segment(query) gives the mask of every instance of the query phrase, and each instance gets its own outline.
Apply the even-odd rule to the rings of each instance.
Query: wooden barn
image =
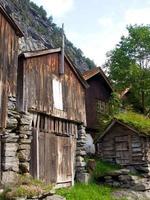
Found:
[[[98,121],[97,117],[104,113],[108,112],[109,102],[110,97],[113,90],[109,80],[108,79],[100,67],[97,67],[85,72],[84,72],[83,76],[84,78],[87,82],[89,86],[89,87],[86,91],[86,110],[87,128],[87,132],[91,134],[93,138],[94,136],[95,138],[95,134],[97,131],[97,125]]]
[[[10,96],[16,96],[16,90],[17,76],[18,56],[18,39],[23,36],[23,34],[19,28],[13,20],[7,13],[0,3],[0,129],[6,127],[7,108],[8,98]]]
[[[125,166],[133,166],[137,167],[139,166],[141,167],[142,165],[149,164],[150,160],[150,138],[149,134],[145,133],[142,133],[138,130],[129,125],[128,124],[116,119],[114,119],[110,125],[107,128],[101,137],[98,139],[97,144],[97,154],[101,159],[115,163]]]
[[[74,179],[76,143],[78,135],[78,126],[82,124],[86,126],[85,95],[85,91],[88,85],[66,55],[64,55],[64,63],[62,58],[63,54],[60,48],[56,49],[46,50],[41,51],[29,52],[21,54],[19,58],[18,79],[18,90],[17,102],[19,110],[26,111],[32,114],[33,118],[32,125],[33,129],[32,133],[33,137],[31,151],[30,173],[35,177],[39,178],[47,182],[55,183],[59,186],[68,186],[73,184]]]

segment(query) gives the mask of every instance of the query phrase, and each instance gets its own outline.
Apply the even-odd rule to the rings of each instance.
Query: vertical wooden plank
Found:
[[[32,137],[33,137],[31,145],[31,152],[30,167],[30,174],[35,178],[37,178],[37,141],[36,143],[37,139],[37,130],[34,126],[32,129]]]
[[[52,183],[56,183],[57,177],[57,162],[58,158],[57,153],[57,140],[55,135],[51,134],[48,134],[48,132],[45,136],[45,179],[48,184],[48,182]]]
[[[46,181],[46,175],[45,177],[46,170],[45,172],[46,165],[45,158],[46,160],[45,155],[46,157],[45,153],[46,149],[45,148],[46,137],[46,133],[42,132],[39,132],[38,141],[39,139],[39,178],[44,181]]]

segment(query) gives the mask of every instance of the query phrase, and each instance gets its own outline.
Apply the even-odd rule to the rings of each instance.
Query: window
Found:
[[[55,78],[53,80],[53,96],[54,108],[61,110],[63,110],[63,104],[62,89],[62,83],[58,80]]]
[[[108,110],[108,103],[104,101],[101,100],[97,100],[97,112],[100,113],[106,113]]]

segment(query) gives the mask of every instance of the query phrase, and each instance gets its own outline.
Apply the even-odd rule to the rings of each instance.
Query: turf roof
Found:
[[[150,118],[147,117],[143,115],[130,111],[125,111],[127,112],[123,112],[116,115],[115,118],[120,121],[130,126],[131,127],[132,127],[141,133],[143,133],[147,135],[150,135]]]

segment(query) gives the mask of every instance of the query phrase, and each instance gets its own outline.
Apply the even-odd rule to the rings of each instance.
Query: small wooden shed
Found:
[[[139,131],[132,127],[127,124],[116,119],[112,121],[112,122],[105,131],[102,136],[98,139],[97,144],[97,154],[101,159],[115,163],[125,166],[141,166],[144,164],[149,164],[150,160],[150,137],[148,134],[140,133]]]
[[[98,116],[107,112],[108,112],[108,106],[112,91],[113,91],[113,89],[109,80],[104,73],[100,67],[97,67],[83,73],[83,76],[84,78],[87,82],[89,86],[89,87],[86,91],[86,110],[87,128],[87,132],[91,133],[93,137],[97,131],[97,116]]]
[[[33,176],[48,182],[54,183],[60,186],[72,185],[74,181],[75,161],[76,142],[78,135],[78,126],[82,124],[86,125],[85,96],[85,91],[88,85],[67,56],[64,56],[64,74],[60,70],[62,63],[62,53],[60,48],[54,49],[32,52],[28,52],[21,54],[19,58],[18,79],[17,102],[19,109],[23,111],[27,111],[31,113],[33,117],[33,137],[31,155],[30,171]]]
[[[6,123],[7,109],[8,96],[16,96],[16,88],[17,76],[18,56],[18,39],[23,36],[23,34],[20,29],[14,21],[7,13],[3,6],[0,3],[0,128],[4,128],[6,127]]]

